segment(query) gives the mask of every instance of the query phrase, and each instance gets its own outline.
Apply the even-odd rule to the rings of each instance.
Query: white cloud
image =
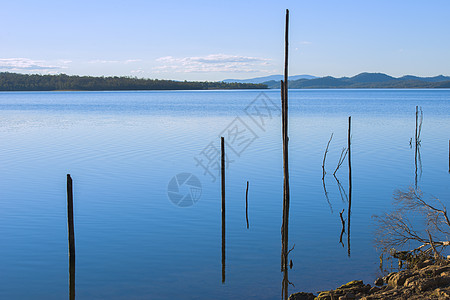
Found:
[[[269,59],[255,57],[221,54],[212,54],[201,57],[191,57],[177,58],[170,56],[162,57],[155,60],[162,65],[159,65],[153,69],[160,72],[181,72],[185,73],[196,72],[261,72],[262,67],[269,65]]]
[[[141,59],[137,59],[119,60],[104,60],[96,59],[98,60],[94,60],[88,61],[88,63],[93,64],[126,64],[131,63],[143,61]]]
[[[25,72],[36,72],[53,73],[57,71],[57,70],[66,69],[68,64],[72,62],[69,60],[59,60],[53,63],[40,60],[34,60],[26,58],[0,58],[0,71]]]

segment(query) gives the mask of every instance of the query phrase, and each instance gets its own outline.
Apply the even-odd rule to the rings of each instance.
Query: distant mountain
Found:
[[[223,82],[228,83],[252,83],[257,84],[269,81],[277,81],[279,82],[284,79],[284,75],[269,75],[271,76],[260,77],[248,79],[241,79],[243,80],[237,79],[227,79],[223,80]],[[317,78],[317,77],[310,75],[297,75],[293,76],[289,76],[289,80],[309,79],[313,79]]]
[[[320,89],[331,88],[446,88],[450,87],[450,77],[441,75],[433,77],[421,77],[409,75],[397,78],[381,73],[362,73],[352,77],[345,77],[337,78],[329,76],[325,77],[309,79],[289,80],[289,88],[297,89],[316,88]],[[279,88],[280,82],[272,80],[262,83],[265,84],[270,88]]]
[[[357,83],[361,83],[388,82],[395,80],[395,78],[391,76],[381,73],[361,73],[348,79],[349,82]]]
[[[407,75],[400,78],[398,79],[407,80],[418,80],[430,82],[437,82],[450,81],[450,76],[445,76],[441,75],[433,77],[419,77],[411,75]]]

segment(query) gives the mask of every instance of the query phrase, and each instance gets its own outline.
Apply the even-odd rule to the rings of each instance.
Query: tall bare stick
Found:
[[[287,269],[287,260],[288,234],[289,212],[290,201],[289,182],[288,146],[288,140],[289,142],[288,133],[288,46],[289,14],[289,10],[286,10],[285,39],[285,54],[284,77],[284,82],[282,86],[282,116],[283,150],[283,166],[284,172],[283,207],[283,214],[282,231],[281,229],[282,237],[282,269]]]

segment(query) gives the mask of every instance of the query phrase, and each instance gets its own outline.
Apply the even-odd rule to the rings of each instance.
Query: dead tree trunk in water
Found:
[[[282,123],[283,145],[283,170],[284,168],[283,208],[282,235],[282,268],[283,270],[287,268],[288,242],[288,234],[289,212],[290,200],[289,177],[288,150],[288,140],[289,142],[288,133],[288,40],[289,18],[289,10],[286,10],[285,39],[285,54],[284,77],[284,82],[282,81],[281,91],[282,99]]]

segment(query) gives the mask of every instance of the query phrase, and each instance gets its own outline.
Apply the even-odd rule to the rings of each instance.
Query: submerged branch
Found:
[[[344,147],[341,152],[339,160],[336,168],[333,174],[334,176],[344,161],[346,156],[348,152],[348,148]]]
[[[326,156],[328,152],[329,146],[333,136],[333,133],[332,133],[326,147],[326,149],[324,153],[323,160],[322,168],[323,170],[323,174],[322,179],[323,181],[326,173],[325,168],[325,166]]]

